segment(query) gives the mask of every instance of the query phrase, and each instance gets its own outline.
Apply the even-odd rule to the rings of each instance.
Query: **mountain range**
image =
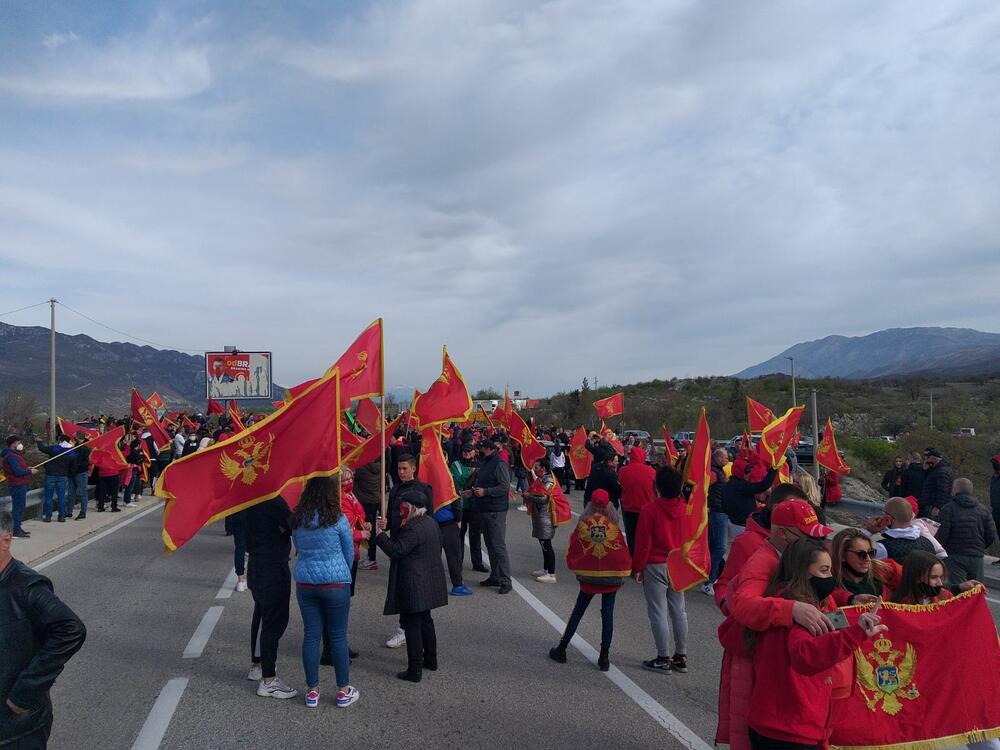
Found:
[[[1000,373],[1000,334],[983,332],[966,328],[914,327],[888,329],[862,336],[852,337],[833,335],[813,341],[798,343],[770,359],[736,373],[735,377],[747,379],[769,374],[790,372],[789,357],[793,357],[796,375],[809,378],[834,377],[849,379],[868,379],[892,376],[966,376]]]
[[[70,335],[56,332],[56,369],[57,409],[60,416],[72,419],[95,413],[126,414],[130,407],[130,393],[133,386],[146,396],[155,391],[163,397],[169,409],[200,411],[206,407],[205,357],[119,342],[101,342],[85,335]],[[11,326],[0,322],[0,390],[14,389],[37,397],[42,411],[47,412],[49,393],[50,332],[48,328]],[[258,400],[240,400],[241,406],[249,409],[260,408],[270,402]],[[283,389],[274,384],[272,397],[276,400],[282,398]]]

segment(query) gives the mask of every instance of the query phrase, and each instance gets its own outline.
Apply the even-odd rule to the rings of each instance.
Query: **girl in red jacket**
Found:
[[[867,639],[887,630],[875,613],[864,613],[853,626],[814,637],[801,626],[778,627],[753,635],[748,631],[748,646],[753,649],[755,680],[748,719],[751,746],[756,750],[819,748],[828,735],[833,685],[832,674],[834,666],[851,656],[852,652]],[[806,539],[792,543],[783,553],[780,564],[766,594],[809,603],[826,610],[832,609],[828,600],[835,587],[830,556],[821,541]]]

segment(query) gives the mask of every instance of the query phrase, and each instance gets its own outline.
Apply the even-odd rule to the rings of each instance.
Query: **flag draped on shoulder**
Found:
[[[348,409],[352,400],[370,396],[381,395],[384,387],[383,332],[382,318],[379,318],[368,326],[332,366],[327,371],[327,375],[334,369],[339,368],[341,373],[341,409]],[[284,401],[286,405],[300,395],[319,379],[313,379],[285,390]]]
[[[339,470],[341,446],[340,442],[339,371],[334,369],[281,410],[270,415],[240,434],[174,461],[165,468],[156,486],[156,496],[166,498],[162,537],[168,550],[173,551],[187,542],[204,526],[226,516],[280,495],[287,486],[317,476],[330,476]]]
[[[411,408],[420,429],[452,421],[463,421],[469,418],[473,411],[473,403],[468,391],[465,381],[444,347],[443,349],[441,374],[425,392],[416,396]]]
[[[681,546],[670,551],[667,558],[666,566],[672,590],[681,592],[686,591],[706,580],[709,576],[711,562],[708,541],[708,491],[712,479],[711,466],[712,444],[705,409],[702,407],[693,442],[690,447],[684,469],[685,486],[689,491],[684,511],[678,522],[680,527],[680,537],[684,540]]]
[[[850,472],[850,467],[846,465],[838,450],[833,429],[832,420],[828,417],[823,436],[815,453],[816,461],[822,466],[830,470],[842,475]]]
[[[444,455],[438,430],[434,427],[424,427],[421,431],[421,444],[419,460],[418,479],[431,487],[432,491],[433,513],[456,500],[458,495],[447,461]]]
[[[550,487],[546,488],[542,480],[536,477],[525,494],[539,496],[547,496],[549,511],[554,526],[560,526],[572,521],[572,512],[568,501],[558,481],[554,481]],[[529,515],[532,511],[532,504],[527,504]]]
[[[581,517],[570,535],[565,559],[567,568],[578,576],[608,583],[621,583],[610,579],[624,579],[631,575],[632,560],[627,545],[624,530],[603,512],[597,511],[588,518]]]
[[[74,439],[77,432],[83,432],[86,436],[88,440],[92,440],[101,434],[98,429],[86,428],[71,422],[63,418],[59,417],[57,421],[59,429],[62,433]]]
[[[218,402],[209,397],[206,412],[206,414],[210,416],[214,414],[218,414],[220,415],[225,414],[225,408]]]
[[[511,439],[519,445],[521,450],[521,460],[524,467],[530,471],[536,461],[545,457],[547,450],[537,439],[530,428],[519,413],[515,411],[511,415],[508,433]]]
[[[568,453],[570,462],[574,475],[578,480],[582,480],[588,477],[591,471],[593,459],[593,455],[587,448],[588,435],[586,430],[582,425],[574,433],[570,441]]]
[[[116,472],[128,468],[128,463],[118,445],[125,435],[125,429],[123,425],[119,425],[111,430],[87,442],[87,446],[91,449],[89,461],[91,466],[109,472]]]
[[[163,427],[152,408],[141,395],[136,388],[132,388],[131,407],[132,418],[147,428],[158,450],[164,450],[170,443],[170,438]]]
[[[600,429],[600,433],[603,438],[606,439],[613,449],[620,457],[624,456],[624,446],[615,434],[613,430],[602,421]]]
[[[663,431],[665,446],[665,455],[670,466],[676,466],[679,456],[678,452],[671,433],[666,422],[663,425]]]
[[[759,432],[775,420],[775,416],[769,408],[747,396],[746,401],[748,428],[750,432]]]
[[[779,468],[786,460],[785,453],[797,432],[797,427],[805,407],[791,407],[782,417],[775,419],[762,429],[758,449],[761,455],[774,468]]]
[[[603,419],[608,419],[617,416],[622,415],[624,411],[624,393],[620,392],[603,399],[598,400],[593,403],[599,417]]]
[[[887,631],[863,643],[853,654],[852,689],[836,712],[840,718],[832,726],[831,748],[873,750],[911,748],[932,750],[970,745],[1000,737],[1000,680],[996,680],[996,666],[1000,661],[997,630],[981,585],[954,597],[922,606],[883,602],[878,613]],[[851,625],[873,605],[862,605],[842,609]],[[946,649],[943,644],[953,643],[958,633],[962,634],[960,647]]]

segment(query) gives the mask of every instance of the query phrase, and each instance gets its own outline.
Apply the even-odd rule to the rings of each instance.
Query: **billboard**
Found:
[[[206,352],[206,370],[207,397],[215,400],[228,399],[272,399],[271,352]]]

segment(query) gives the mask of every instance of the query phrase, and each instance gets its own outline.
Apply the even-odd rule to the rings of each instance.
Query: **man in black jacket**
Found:
[[[924,460],[927,471],[919,501],[920,516],[925,517],[937,518],[940,512],[952,499],[952,485],[954,477],[950,463],[942,458],[941,453],[931,447],[924,451]]]
[[[919,500],[921,496],[926,475],[926,471],[924,467],[922,458],[919,453],[912,453],[909,457],[906,467],[903,473],[903,483],[900,492],[900,496],[905,497],[911,496]]]
[[[889,497],[906,497],[903,493],[904,485],[904,464],[902,456],[897,456],[894,461],[893,467],[886,471],[882,478],[881,485],[882,489],[886,492]]]
[[[583,503],[585,508],[595,490],[602,489],[608,492],[610,503],[619,509],[622,491],[617,472],[619,462],[619,458],[610,444],[602,444],[597,447],[594,453],[595,459],[584,489]]]
[[[709,520],[708,536],[711,559],[710,579],[702,586],[702,591],[707,595],[714,595],[714,583],[721,573],[727,551],[728,529],[728,517],[723,508],[723,494],[727,479],[724,468],[728,460],[728,453],[723,447],[713,451],[711,467],[712,477],[707,500]]]
[[[91,449],[84,444],[87,440],[87,434],[79,430],[75,435],[75,441],[77,446],[73,451],[74,461],[69,475],[69,495],[67,503],[69,514],[72,514],[74,498],[78,498],[80,503],[80,510],[75,520],[80,520],[86,518],[89,496],[89,479],[90,467],[89,462]]]
[[[10,552],[13,536],[13,518],[9,512],[0,510],[0,623],[0,697],[0,743],[11,742],[12,747],[30,750],[46,748],[53,721],[53,714],[49,691],[65,664],[81,648],[86,636],[85,627],[76,615],[54,595],[51,581],[12,557]]]
[[[69,512],[67,508],[67,491],[68,477],[75,464],[75,458],[72,451],[73,443],[69,437],[60,433],[56,444],[49,446],[44,446],[41,442],[37,443],[38,450],[51,458],[45,465],[43,508],[43,522],[51,522],[54,495],[58,502],[58,522],[64,522]]]
[[[498,593],[505,594],[512,592],[512,584],[508,554],[505,541],[506,517],[509,505],[510,479],[510,468],[499,456],[493,441],[487,437],[479,445],[482,463],[476,473],[473,483],[473,507],[481,523],[490,560],[490,575],[479,584],[485,587],[498,587]]]
[[[949,554],[945,561],[949,573],[950,583],[954,586],[969,580],[981,581],[984,573],[983,563],[985,550],[997,540],[997,528],[990,513],[973,494],[973,484],[968,478],[958,478],[953,483],[953,500],[942,508],[938,517],[941,525],[935,537]]]
[[[745,531],[747,518],[757,510],[756,495],[765,491],[770,488],[778,471],[773,468],[769,468],[766,474],[759,482],[753,483],[749,481],[745,477],[738,477],[734,473],[724,487],[722,497],[722,505],[732,527],[734,539]],[[750,474],[753,466],[748,462],[745,469],[746,475]]]
[[[1000,452],[991,459],[993,474],[990,481],[990,501],[992,514],[996,527],[1000,533]],[[1000,565],[1000,559],[993,561],[993,565]]]

